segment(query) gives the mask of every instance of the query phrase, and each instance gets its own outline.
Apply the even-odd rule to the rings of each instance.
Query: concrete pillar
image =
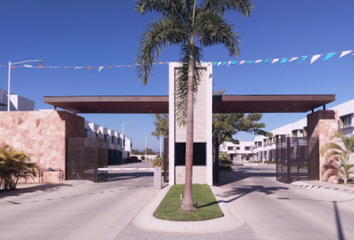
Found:
[[[335,179],[335,175],[336,163],[326,163],[325,158],[321,156],[321,147],[325,144],[331,141],[332,137],[337,130],[338,132],[338,112],[335,110],[321,110],[307,115],[307,135],[309,147],[308,159],[309,163],[309,176],[311,180],[332,181]],[[337,143],[338,143],[338,139],[332,139]]]

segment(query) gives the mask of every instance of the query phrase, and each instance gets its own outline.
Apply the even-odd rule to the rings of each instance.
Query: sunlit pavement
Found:
[[[275,180],[275,166],[261,165],[255,166],[246,166],[238,165],[233,167],[233,171],[220,171],[220,183],[217,187],[219,193],[224,197],[223,203],[237,210],[245,222],[242,226],[226,232],[206,234],[183,234],[183,229],[178,233],[162,233],[143,230],[135,227],[132,221],[137,215],[156,195],[160,190],[153,190],[153,178],[151,172],[137,171],[137,173],[130,171],[110,171],[109,182],[97,184],[85,181],[66,181],[59,184],[52,184],[35,186],[31,189],[23,189],[7,193],[0,193],[0,239],[250,239],[322,239],[354,239],[354,228],[352,227],[354,218],[354,195],[348,194],[340,194],[287,184],[280,183]],[[124,167],[149,167],[142,163],[125,164]]]

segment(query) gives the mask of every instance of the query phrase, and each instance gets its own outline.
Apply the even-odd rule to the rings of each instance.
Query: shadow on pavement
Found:
[[[224,170],[220,170],[219,173],[219,183],[215,184],[217,186],[221,186],[240,181],[247,178],[254,177],[272,177],[276,178],[275,168],[274,171],[272,171],[264,172],[264,169],[260,169],[248,167],[237,167],[237,169],[234,168],[230,171]]]
[[[152,172],[133,172],[129,173],[123,172],[119,172],[121,173],[109,173],[108,176],[108,181],[117,181],[126,180],[143,177],[153,177],[154,173]]]
[[[0,199],[5,197],[12,196],[19,196],[26,193],[30,193],[40,191],[47,192],[56,191],[63,187],[72,187],[74,186],[70,184],[60,183],[56,184],[52,184],[48,183],[49,184],[44,184],[26,187],[27,188],[19,188],[12,190],[0,190]]]
[[[266,187],[258,185],[252,185],[254,186],[250,186],[238,188],[234,188],[230,190],[216,196],[220,196],[224,198],[228,198],[232,197],[231,199],[227,200],[221,200],[217,201],[204,205],[198,206],[198,208],[200,208],[208,206],[215,204],[224,203],[229,203],[234,201],[250,193],[255,192],[259,192],[263,193],[267,195],[273,194],[275,191],[284,190],[288,190],[288,188],[286,187]]]

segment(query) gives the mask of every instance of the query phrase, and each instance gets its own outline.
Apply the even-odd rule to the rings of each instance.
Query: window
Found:
[[[341,117],[341,121],[343,122],[343,128],[347,128],[352,127],[354,126],[353,121],[353,119],[354,115],[352,114],[350,115],[348,115]]]
[[[245,150],[249,150],[247,151],[251,150],[251,147],[246,146],[245,149]]]
[[[230,146],[226,149],[229,150],[233,150],[233,147],[230,147]]]
[[[122,139],[120,138],[118,138],[118,144],[121,145],[122,143]]]
[[[236,147],[236,150],[240,150],[240,147]]]
[[[107,140],[108,139],[108,135],[106,134],[104,134],[104,140]]]
[[[114,135],[111,139],[111,143],[114,144],[115,143],[115,139]]]
[[[85,138],[88,138],[88,131],[89,130],[85,129]]]

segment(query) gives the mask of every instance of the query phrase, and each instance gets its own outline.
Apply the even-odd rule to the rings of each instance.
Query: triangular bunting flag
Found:
[[[271,61],[272,64],[278,62],[280,60],[278,59],[273,59],[272,63]]]
[[[263,62],[266,64],[271,60],[269,59],[267,59]]]
[[[76,67],[73,68],[75,69],[80,69],[84,68],[80,66],[76,66]]]
[[[238,62],[236,61],[234,61],[230,64],[233,65],[234,65]]]
[[[293,57],[288,61],[290,62],[298,59],[298,57]]]
[[[24,64],[23,67],[30,68],[34,67],[32,65]]]
[[[335,53],[331,53],[327,54],[325,58],[322,60],[325,61],[333,56]]]
[[[213,66],[215,66],[219,63],[215,62],[214,61]]]
[[[351,50],[347,50],[349,51],[343,51],[340,56],[339,58],[340,58],[350,53],[351,52],[353,51]]]
[[[223,66],[227,64],[227,62],[223,62],[222,65]]]
[[[308,56],[303,56],[300,62],[299,63],[303,62]]]
[[[288,58],[283,58],[280,63],[281,64],[285,64],[283,63],[287,62]]]
[[[11,66],[10,68],[12,69],[13,68],[18,68],[18,66]]]
[[[114,66],[108,66],[108,69],[112,68]]]
[[[262,61],[261,59],[257,60],[256,59],[255,63],[258,63]]]
[[[240,63],[241,64],[243,64],[247,61],[242,60]]]
[[[220,66],[222,63],[223,62],[218,62],[217,66]]]
[[[233,62],[231,61],[229,61],[227,65],[228,66]]]
[[[42,68],[47,68],[43,66],[44,65],[39,64],[39,67]]]
[[[104,67],[105,66],[100,66],[98,70],[99,73]]]
[[[90,66],[86,69],[89,70],[93,68],[94,67]]]
[[[322,54],[316,54],[318,55],[314,55],[311,59],[310,65],[311,64],[317,60],[321,55]]]
[[[253,63],[255,61],[253,60],[249,60],[251,61],[247,61],[247,64]]]

